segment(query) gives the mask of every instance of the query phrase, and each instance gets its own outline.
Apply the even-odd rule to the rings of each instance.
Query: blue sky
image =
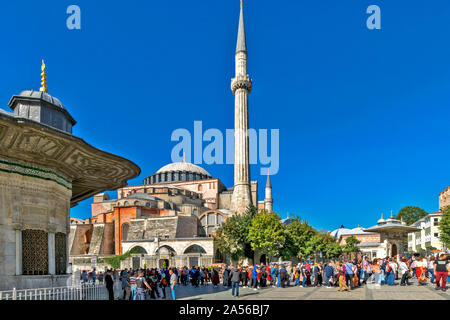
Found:
[[[332,230],[343,224],[347,227],[372,226],[383,212],[397,211],[407,205],[419,206],[430,212],[438,211],[438,194],[450,184],[450,173],[447,162],[450,157],[448,120],[450,116],[450,2],[442,0],[429,2],[414,0],[381,1],[349,0],[343,1],[245,0],[245,10],[249,69],[254,85],[250,98],[250,127],[280,129],[280,171],[272,178],[275,210],[283,216],[298,214],[316,227]],[[0,32],[3,48],[0,52],[2,67],[0,98],[5,110],[11,96],[25,89],[39,89],[41,58],[47,63],[49,93],[59,98],[77,121],[73,133],[96,147],[128,158],[141,166],[142,174],[128,184],[135,185],[170,161],[171,150],[175,143],[170,141],[171,132],[177,128],[193,129],[193,121],[202,120],[204,128],[233,128],[234,98],[230,89],[230,80],[234,75],[234,57],[240,1],[81,1],[27,1],[19,0],[0,3]],[[229,188],[233,182],[232,165],[202,165],[214,176],[219,177]],[[68,30],[66,8],[72,4],[80,5],[82,15],[81,30]],[[381,30],[368,30],[366,8],[374,3],[381,8]],[[83,218],[90,216],[90,199],[72,209],[72,216]],[[264,186],[266,177],[259,176],[259,166],[252,166],[252,178]]]

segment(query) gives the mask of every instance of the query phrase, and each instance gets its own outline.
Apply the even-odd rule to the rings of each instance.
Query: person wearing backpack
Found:
[[[162,273],[161,274],[161,280],[159,285],[162,291],[163,295],[163,299],[166,299],[166,287],[168,286],[168,282],[165,274],[164,272]]]
[[[139,275],[136,279],[137,293],[137,300],[146,300],[146,291],[147,287],[150,291],[152,290],[150,286],[144,277],[144,273],[141,271],[140,270]]]
[[[445,292],[447,290],[446,287],[447,277],[450,273],[450,267],[448,262],[448,258],[442,253],[439,257],[439,259],[435,261],[433,268],[434,268],[433,271],[436,276],[436,289],[437,291],[440,287],[441,282],[442,280],[442,285],[441,290]]]

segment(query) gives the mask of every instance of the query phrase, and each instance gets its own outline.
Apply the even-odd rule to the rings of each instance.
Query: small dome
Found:
[[[65,109],[60,100],[56,98],[45,92],[40,91],[28,90],[24,90],[17,96],[21,97],[25,97],[41,99],[56,106],[60,108]]]
[[[330,233],[331,236],[335,238],[339,239],[342,234],[345,234],[351,231],[350,229],[344,228],[342,225],[341,228],[334,230]]]
[[[183,171],[200,174],[205,175],[209,177],[211,177],[211,175],[204,169],[198,166],[191,163],[185,162],[175,162],[162,167],[156,173],[174,172],[179,171]]]
[[[378,220],[377,223],[378,224],[385,224],[386,222],[386,220],[382,218]]]

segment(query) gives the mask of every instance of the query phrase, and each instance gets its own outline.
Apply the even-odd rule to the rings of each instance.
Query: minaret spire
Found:
[[[270,176],[270,172],[269,174],[268,172],[267,179],[265,190],[264,209],[269,212],[273,212],[273,207],[272,188]]]
[[[247,73],[247,54],[244,19],[242,1],[241,5],[237,44],[235,56],[235,62],[236,66],[235,73],[235,78],[232,79],[231,87],[232,91],[235,96],[235,149],[234,172],[234,187],[231,202],[231,213],[243,214],[248,207],[252,203],[250,181],[249,146],[249,137],[248,133],[249,125],[248,96],[252,88],[252,82]]]
[[[238,34],[237,45],[236,49],[236,53],[237,53],[241,51],[247,52],[246,46],[246,42],[245,27],[243,9],[243,1],[241,0],[241,5],[240,16]]]

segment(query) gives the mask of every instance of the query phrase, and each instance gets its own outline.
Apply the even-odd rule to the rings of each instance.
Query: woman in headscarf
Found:
[[[311,284],[311,271],[309,261],[307,264],[306,262],[305,268],[306,282],[306,286],[310,286]]]
[[[223,271],[222,276],[223,285],[226,290],[228,288],[228,284],[229,272],[228,267],[226,266]]]
[[[215,267],[213,270],[212,283],[215,289],[218,285],[220,281],[219,277],[219,273]]]

